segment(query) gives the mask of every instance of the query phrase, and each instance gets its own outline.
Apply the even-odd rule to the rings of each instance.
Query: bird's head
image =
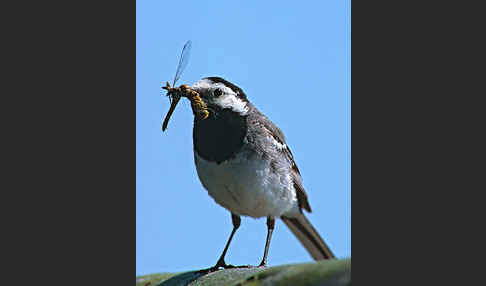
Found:
[[[193,112],[195,116],[196,120],[204,120],[210,117],[214,119],[218,118],[221,113],[228,114],[228,112],[233,113],[240,117],[246,116],[252,107],[242,89],[235,85],[219,77],[208,77],[202,79],[194,84],[193,86],[183,85],[177,88],[171,87],[169,83],[161,88],[168,90],[167,91],[172,100],[171,105],[162,125],[162,131],[166,129],[170,118],[180,98],[185,97],[189,98]]]
[[[199,93],[201,98],[207,106],[210,113],[216,113],[222,110],[230,110],[242,116],[246,115],[249,111],[250,105],[245,94],[242,89],[220,77],[208,77],[202,79],[191,86],[191,89]]]

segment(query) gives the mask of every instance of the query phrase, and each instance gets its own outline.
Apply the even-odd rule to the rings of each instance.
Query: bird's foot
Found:
[[[198,273],[203,273],[207,274],[219,270],[219,268],[228,269],[235,268],[239,268],[236,266],[225,264],[227,263],[223,260],[219,260],[216,265],[212,267],[205,269],[199,270]]]
[[[258,268],[264,268],[267,266],[261,264],[257,266],[253,265],[240,265],[236,266],[232,265],[226,265],[222,268],[227,269],[245,269]]]
[[[267,265],[266,261],[264,259],[260,264],[260,265],[256,267],[260,267],[265,268]]]
[[[198,273],[202,273],[207,274],[220,270],[220,268],[227,269],[240,269],[261,268],[265,268],[266,266],[266,264],[262,263],[261,264],[257,266],[251,265],[240,265],[236,266],[229,264],[229,265],[225,263],[224,259],[223,261],[218,261],[218,262],[215,266],[205,269],[199,270]]]

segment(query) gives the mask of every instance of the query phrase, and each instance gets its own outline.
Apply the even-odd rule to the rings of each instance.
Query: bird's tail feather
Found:
[[[335,257],[329,248],[308,220],[304,215],[305,214],[301,214],[297,217],[293,218],[285,217],[281,217],[282,220],[303,245],[304,247],[315,260],[334,259]]]

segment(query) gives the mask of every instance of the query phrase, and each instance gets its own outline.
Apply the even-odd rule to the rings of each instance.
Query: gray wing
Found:
[[[294,160],[292,152],[286,143],[284,135],[281,130],[264,115],[257,111],[248,117],[248,121],[249,131],[247,137],[247,141],[253,141],[255,147],[260,154],[264,157],[268,156],[271,161],[271,167],[277,169],[284,168],[291,172],[293,184],[296,191],[297,198],[300,212],[304,209],[311,213],[311,210],[305,190],[302,184],[302,180],[300,172]],[[279,147],[269,146],[268,141],[269,138],[274,140],[280,144]],[[256,142],[260,140],[263,142]]]

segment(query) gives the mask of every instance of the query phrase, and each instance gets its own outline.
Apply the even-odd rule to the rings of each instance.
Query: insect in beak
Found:
[[[201,98],[198,92],[192,90],[189,86],[184,84],[177,88],[175,84],[180,77],[180,76],[187,65],[190,54],[190,51],[192,44],[190,40],[186,42],[183,48],[173,83],[173,87],[172,88],[168,81],[167,84],[161,88],[167,90],[167,95],[171,103],[169,110],[163,122],[162,131],[166,131],[169,120],[177,105],[181,97],[186,97],[190,100],[192,109],[195,116],[203,120],[209,117],[209,112],[206,104]]]
[[[165,87],[163,86],[162,88],[168,91],[167,95],[171,101],[171,105],[162,125],[162,131],[166,130],[169,120],[176,106],[179,101],[181,96],[180,91],[179,93],[180,89],[175,88],[175,85],[180,76],[187,65],[190,56],[190,52],[192,45],[192,43],[189,39],[185,44],[182,51],[176,73],[175,74],[173,82],[173,87],[170,86],[169,82],[167,82]]]
[[[175,109],[175,108],[179,101],[181,97],[178,93],[173,90],[175,89],[170,86],[169,82],[167,82],[165,87],[161,87],[169,92],[167,94],[171,100],[171,105],[165,118],[163,122],[162,129],[162,131],[165,131],[167,127],[170,118]]]
[[[193,112],[196,117],[202,120],[208,118],[209,114],[208,108],[205,102],[201,98],[198,92],[192,89],[188,86],[184,84],[177,88],[173,87],[172,88],[167,81],[166,86],[162,87],[164,89],[168,91],[167,96],[172,99],[171,101],[171,105],[162,125],[163,132],[167,128],[168,122],[175,108],[181,97],[187,97],[190,101]]]

